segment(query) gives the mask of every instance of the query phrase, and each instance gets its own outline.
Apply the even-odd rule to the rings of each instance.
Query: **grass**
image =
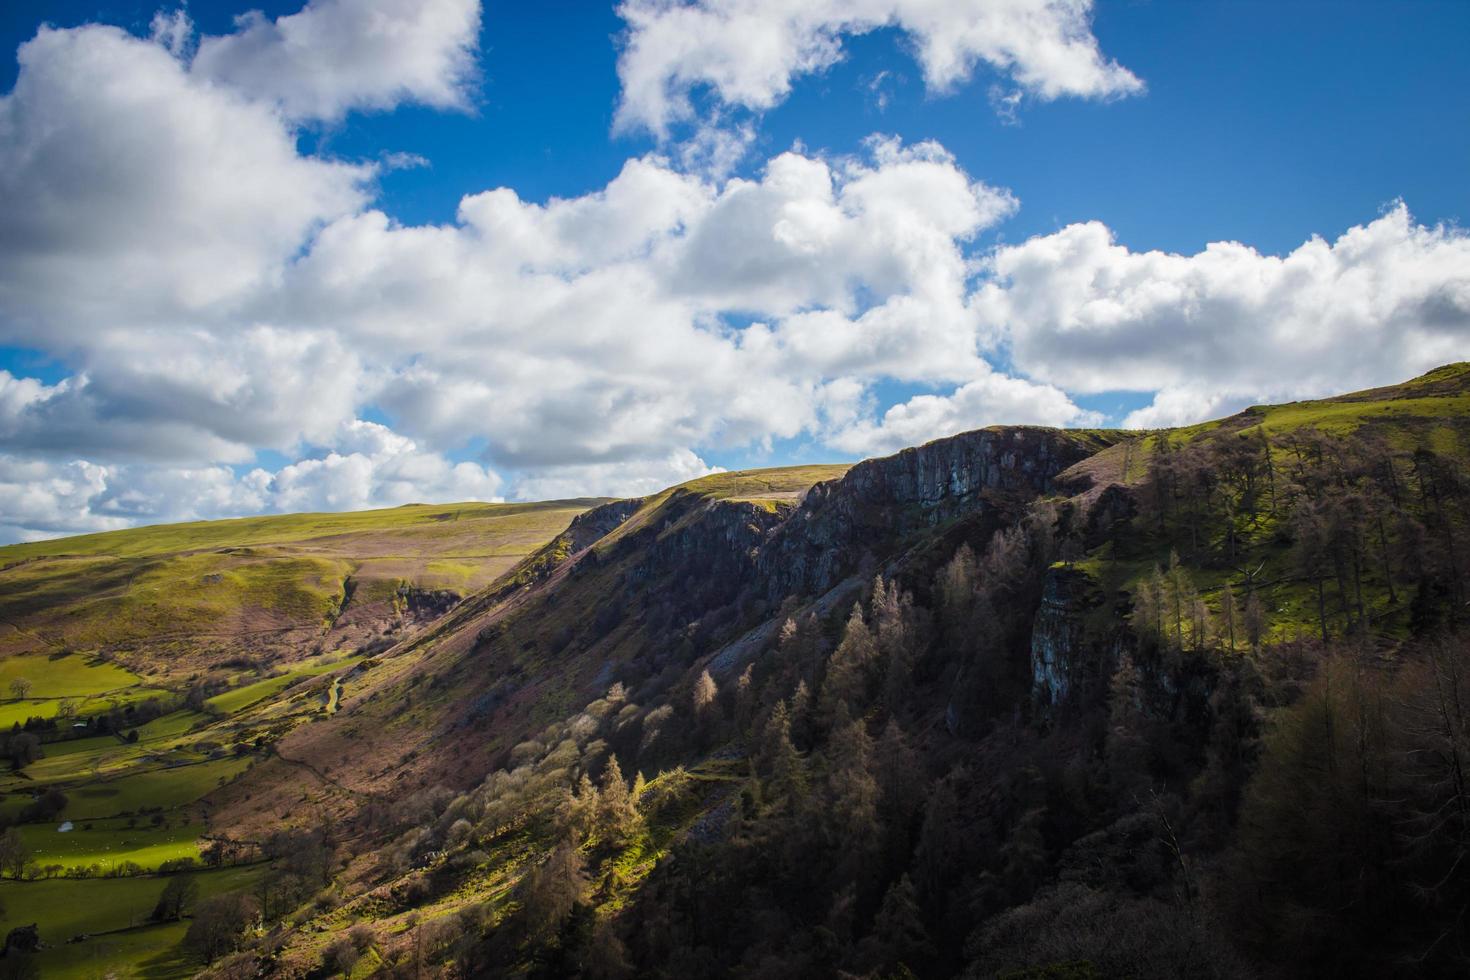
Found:
[[[0,931],[36,922],[47,948],[36,955],[36,964],[46,980],[109,975],[167,977],[191,976],[198,968],[175,948],[187,930],[187,922],[142,928],[168,879],[162,876],[107,879],[53,879],[28,882],[0,881],[0,900],[6,911],[0,919]],[[187,874],[200,884],[200,898],[251,888],[265,869],[258,866],[191,872]],[[92,938],[74,945],[66,941],[84,933]]]
[[[49,742],[44,745],[45,757],[48,759],[85,753],[90,754],[102,752],[123,747],[124,743],[114,736],[106,735],[55,742]]]
[[[285,655],[300,649],[336,621],[351,583],[354,602],[383,604],[380,618],[391,618],[393,598],[401,587],[471,592],[487,585],[556,535],[598,499],[521,504],[416,505],[359,513],[287,515],[131,529],[0,548],[0,665],[8,653],[32,655],[20,669],[32,670],[35,660],[60,650],[130,650],[129,665],[164,674],[185,669],[199,652],[223,656],[247,650]],[[54,690],[79,690],[63,677],[52,684]]]
[[[171,692],[160,688],[137,686],[105,694],[74,698],[80,716],[88,716],[106,712],[115,707],[121,708],[153,698],[168,698]],[[34,699],[23,701],[7,701],[0,704],[0,728],[7,728],[16,723],[23,723],[31,717],[52,718],[57,717],[62,698]]]
[[[609,549],[618,541],[645,526],[661,523],[660,514],[669,503],[683,497],[691,496],[707,500],[740,501],[752,502],[769,510],[774,509],[774,501],[794,501],[816,483],[839,478],[851,468],[851,464],[824,464],[716,473],[665,490],[646,499],[638,510],[596,546],[599,552]]]
[[[321,675],[337,669],[350,667],[360,662],[362,657],[331,658],[296,668],[276,677],[268,678],[213,697],[206,701],[206,706],[210,711],[224,715],[233,714],[275,695],[302,679]]]
[[[151,742],[175,737],[185,734],[198,724],[209,721],[209,716],[202,713],[188,710],[181,710],[160,717],[138,728],[141,742]]]
[[[344,535],[430,528],[451,528],[462,522],[502,522],[553,511],[582,511],[603,501],[603,497],[519,504],[502,504],[474,502],[440,505],[411,504],[395,508],[344,513],[310,513],[152,526],[0,547],[0,564],[55,555],[105,555],[118,558],[217,548],[236,549],[252,545],[306,541]]]
[[[68,791],[69,802],[62,819],[77,821],[138,812],[146,808],[173,809],[196,801],[221,784],[235,777],[249,765],[248,760],[234,758],[138,773],[111,780],[94,782]]]
[[[137,675],[114,663],[92,660],[76,655],[59,657],[35,655],[20,655],[0,660],[0,693],[9,694],[11,682],[23,678],[32,684],[29,696],[34,699],[71,698],[101,694],[134,686],[141,681]]]
[[[83,943],[68,943],[45,950],[36,956],[43,977],[65,980],[92,980],[109,977],[137,977],[143,980],[168,980],[193,976],[202,965],[180,946],[188,928],[186,921],[135,928],[96,936]]]
[[[60,865],[65,868],[99,866],[105,869],[132,861],[147,870],[156,870],[163,861],[199,857],[198,841],[203,831],[203,824],[193,823],[156,828],[140,819],[141,827],[127,828],[123,820],[96,821],[89,831],[80,823],[64,834],[53,824],[22,826],[19,831],[25,841],[34,851],[36,863],[41,866]]]
[[[139,743],[129,744],[110,736],[78,740],[89,744],[87,748],[69,752],[53,752],[53,745],[68,745],[68,743],[49,743],[43,746],[44,756],[26,768],[25,775],[31,783],[38,785],[74,780],[79,777],[115,774],[120,767],[133,766],[148,750]]]

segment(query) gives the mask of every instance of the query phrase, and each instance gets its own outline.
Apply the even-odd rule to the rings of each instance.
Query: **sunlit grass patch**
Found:
[[[228,758],[215,761],[155,770],[109,780],[95,781],[68,791],[69,803],[61,817],[75,821],[138,812],[144,808],[168,810],[194,802],[242,772],[250,764],[247,759]]]
[[[127,827],[125,818],[94,822],[91,829],[86,829],[86,821],[74,822],[72,830],[60,832],[57,824],[25,825],[18,831],[33,851],[36,864],[42,867],[57,865],[67,868],[98,867],[103,873],[129,862],[148,870],[155,870],[165,861],[199,857],[198,841],[204,827],[199,822],[180,825],[175,815],[170,826],[154,827],[149,818],[135,818],[137,826]]]
[[[9,696],[12,682],[22,678],[30,684],[29,696],[36,699],[55,698],[79,698],[128,688],[141,682],[138,676],[120,665],[79,655],[53,656],[25,654],[0,659],[0,697]]]

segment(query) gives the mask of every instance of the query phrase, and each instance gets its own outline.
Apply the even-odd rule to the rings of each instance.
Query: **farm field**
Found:
[[[194,822],[154,828],[149,821],[129,818],[107,820],[74,822],[73,829],[63,832],[52,824],[29,824],[19,829],[21,837],[32,851],[39,866],[59,865],[64,869],[98,867],[104,872],[123,861],[135,863],[150,872],[166,861],[199,858],[198,841],[204,829],[202,823]]]
[[[188,926],[186,922],[149,926],[149,917],[168,878],[152,875],[106,879],[54,879],[35,881],[0,881],[0,901],[6,910],[0,917],[0,931],[36,923],[45,947],[37,956],[36,964],[45,980],[105,976],[111,971],[145,977],[166,978],[190,976],[198,964],[178,946]],[[183,873],[198,884],[200,898],[249,889],[266,870],[262,865]],[[90,938],[75,944],[67,941],[82,934]]]

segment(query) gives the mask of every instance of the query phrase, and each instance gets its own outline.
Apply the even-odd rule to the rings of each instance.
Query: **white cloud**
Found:
[[[59,465],[0,454],[0,544],[59,535],[118,529],[132,525],[132,520],[93,513],[89,503],[106,489],[106,468],[82,461]]]
[[[481,438],[494,462],[517,469],[641,461],[653,467],[671,451],[792,437],[824,424],[824,389],[838,379],[888,376],[964,382],[989,369],[976,350],[976,319],[965,303],[970,266],[962,244],[1010,213],[1016,203],[1008,193],[972,181],[940,147],[876,140],[862,159],[826,160],[792,151],[772,159],[757,178],[719,183],[680,172],[656,156],[630,162],[605,189],[574,199],[531,205],[504,187],[465,198],[456,226],[402,228],[375,211],[332,223],[288,278],[272,320],[290,316],[365,339],[400,355],[376,397],[406,431],[438,445]],[[728,329],[725,318],[738,310],[764,319],[742,330]]]
[[[229,86],[251,98],[277,104],[289,118],[304,120],[338,120],[350,110],[384,110],[409,101],[443,109],[467,109],[477,72],[475,58],[480,22],[480,0],[311,0],[301,11],[272,21],[256,10],[237,19],[236,33],[201,38],[190,71],[194,76]],[[177,36],[177,24],[165,24],[170,37]]]
[[[620,129],[645,128],[662,137],[671,124],[694,118],[692,94],[705,90],[722,104],[762,112],[784,101],[797,77],[825,70],[842,58],[842,38],[892,26],[907,35],[930,89],[941,93],[968,79],[981,61],[1010,78],[1021,90],[1048,101],[1062,96],[1109,97],[1142,91],[1142,84],[1130,71],[1102,56],[1090,25],[1092,0],[689,0],[626,0],[618,9],[629,28],[618,68],[624,91],[616,119]]]
[[[676,450],[659,459],[595,464],[585,464],[546,468],[520,478],[514,484],[514,497],[525,500],[563,499],[586,496],[634,497],[652,494],[671,486],[717,472],[722,472],[722,468],[709,466],[694,451]]]
[[[85,343],[101,329],[194,324],[202,316],[230,313],[247,296],[271,287],[316,227],[361,208],[371,168],[298,155],[293,135],[270,108],[191,76],[164,48],[108,27],[90,26],[71,30],[44,29],[19,49],[20,72],[13,92],[0,98],[0,285],[0,341],[28,345],[41,333],[56,348]]]
[[[1237,243],[1213,243],[1194,256],[1134,251],[1118,244],[1100,223],[1078,224],[995,252],[988,264],[994,280],[981,289],[974,306],[1023,373],[1073,392],[1120,390],[1160,392],[1153,406],[1129,416],[1129,425],[1186,423],[1253,402],[1312,397],[1403,380],[1445,362],[1464,358],[1470,345],[1470,234],[1453,227],[1418,225],[1401,202],[1370,223],[1350,229],[1333,242],[1314,237],[1285,256],[1269,256]]]
[[[52,457],[84,456],[97,461],[144,460],[178,462],[201,460],[247,463],[260,447],[289,451],[304,443],[323,445],[335,438],[340,420],[351,417],[366,392],[362,364],[336,335],[259,326],[245,326],[221,333],[101,330],[84,352],[84,371],[49,387],[0,372],[0,439],[9,448]]]
[[[1079,408],[1059,389],[993,373],[959,387],[947,395],[919,395],[888,408],[879,421],[860,419],[834,433],[827,440],[828,444],[847,452],[872,456],[889,453],[945,436],[997,424],[1028,424],[1058,427],[1096,425],[1103,421],[1100,415]]]

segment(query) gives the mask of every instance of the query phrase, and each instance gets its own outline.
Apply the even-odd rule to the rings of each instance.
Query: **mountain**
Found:
[[[1470,365],[1457,363],[1397,386],[1316,401],[1256,407],[1208,424],[1153,432],[991,427],[857,464],[715,474],[643,499],[437,508],[146,529],[0,549],[10,636],[0,671],[34,684],[10,711],[9,758],[0,894],[15,961],[61,977],[111,969],[155,976],[214,975],[1105,977],[1452,974],[1469,966],[1470,814],[1465,542],[1470,541]],[[24,723],[42,695],[58,710]]]

